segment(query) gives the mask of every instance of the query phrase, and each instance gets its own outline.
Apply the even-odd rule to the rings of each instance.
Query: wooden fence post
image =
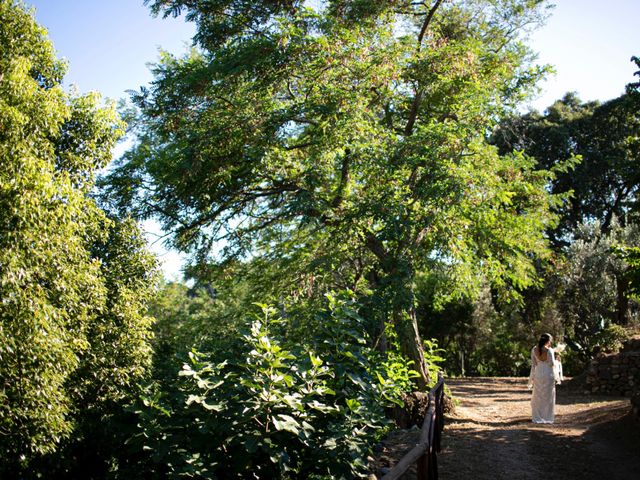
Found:
[[[444,379],[439,372],[438,381],[428,394],[428,405],[421,431],[419,441],[387,474],[383,476],[381,480],[398,480],[414,462],[417,466],[417,480],[438,480],[437,454],[440,450],[441,432],[444,426],[443,414],[444,410],[443,400],[444,394]]]

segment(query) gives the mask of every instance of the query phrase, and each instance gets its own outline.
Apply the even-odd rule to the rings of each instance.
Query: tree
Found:
[[[163,54],[155,68],[152,86],[132,96],[138,111],[138,144],[123,157],[107,181],[106,195],[111,197],[113,206],[143,217],[156,216],[171,233],[173,246],[194,253],[195,262],[223,264],[235,258],[266,255],[300,260],[299,269],[325,273],[358,260],[348,271],[360,293],[373,291],[378,344],[384,345],[385,323],[390,322],[400,335],[404,351],[427,378],[415,312],[413,281],[418,270],[442,270],[458,289],[476,288],[484,276],[507,292],[533,282],[532,256],[545,254],[546,244],[542,231],[554,221],[549,209],[555,200],[545,192],[551,174],[536,170],[532,161],[517,153],[500,156],[485,140],[498,118],[525,96],[545,70],[531,65],[530,51],[522,44],[519,32],[543,19],[545,2],[528,0],[425,2],[393,1],[330,1],[313,8],[300,1],[254,2],[240,0],[190,1],[150,1],[154,14],[185,15],[197,24],[196,47],[182,59]],[[215,253],[219,241],[224,243],[219,257]]]
[[[135,255],[143,255],[140,235],[134,224],[110,221],[90,197],[96,171],[106,165],[123,126],[112,105],[101,106],[98,95],[67,95],[60,86],[66,67],[56,56],[46,33],[18,1],[0,0],[0,231],[0,476],[23,477],[31,461],[56,450],[63,440],[70,438],[86,409],[118,401],[141,374],[148,357],[148,321],[140,315],[150,289],[150,260],[128,263]]]
[[[612,245],[638,243],[638,230],[636,225],[619,226],[614,218],[611,231],[606,234],[602,232],[598,223],[581,225],[575,232],[575,240],[567,250],[566,264],[559,275],[560,285],[559,308],[563,312],[565,332],[585,364],[601,349],[608,347],[603,340],[603,336],[613,323],[628,324],[629,318],[628,298],[619,296],[619,291],[626,291],[628,287],[621,288],[619,283],[626,280],[628,267],[625,261],[616,257],[612,252]]]
[[[578,158],[571,169],[560,168],[552,187],[555,194],[573,192],[562,209],[558,228],[550,234],[557,246],[566,246],[572,231],[585,221],[599,221],[603,230],[607,232],[611,227],[614,216],[624,224],[628,215],[638,210],[637,197],[640,184],[640,168],[637,160],[640,156],[640,97],[629,88],[627,93],[604,103],[594,102],[582,103],[574,93],[569,93],[541,113],[535,111],[504,121],[494,140],[502,151],[521,150],[536,159],[543,168],[553,169],[564,164],[573,157]]]
[[[575,94],[569,93],[541,113],[535,111],[505,120],[494,136],[494,141],[503,152],[519,150],[535,158],[543,168],[555,170],[557,174],[551,188],[555,194],[568,195],[559,211],[560,219],[558,226],[549,233],[558,253],[576,254],[575,241],[579,241],[580,248],[586,247],[580,237],[584,238],[585,224],[596,223],[602,232],[592,233],[595,243],[588,248],[596,248],[601,238],[608,238],[617,230],[634,229],[633,225],[637,220],[640,171],[638,160],[640,156],[640,101],[636,83],[629,83],[625,94],[606,102],[581,102]],[[629,319],[628,280],[624,269],[615,269],[616,305],[614,319],[617,324],[627,324]],[[608,264],[616,263],[610,250],[600,248],[597,258]],[[586,288],[593,287],[593,292],[599,291],[595,284],[591,285],[584,284]],[[573,168],[567,169],[567,159],[573,159],[569,164]],[[627,238],[628,245],[633,245],[633,239]],[[637,56],[631,59],[638,65]],[[603,308],[604,304],[595,302]]]
[[[148,378],[151,366],[154,317],[147,314],[147,306],[156,295],[157,261],[147,250],[147,242],[135,222],[130,219],[109,219],[101,225],[103,236],[94,240],[87,247],[92,257],[100,262],[100,279],[106,294],[103,304],[95,306],[95,315],[85,326],[84,336],[88,347],[79,354],[77,367],[66,381],[66,390],[72,405],[69,417],[73,422],[74,432],[42,465],[50,479],[57,472],[59,478],[79,478],[90,472],[96,478],[102,477],[109,471],[114,458],[122,457],[122,445],[131,419],[126,409],[142,392],[141,381]]]

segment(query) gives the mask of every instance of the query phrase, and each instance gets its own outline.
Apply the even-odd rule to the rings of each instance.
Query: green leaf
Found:
[[[346,401],[347,406],[351,412],[355,412],[362,406],[360,402],[359,401],[355,399],[350,399],[348,398],[344,401]]]
[[[283,430],[288,431],[297,435],[299,434],[300,430],[299,431],[300,425],[297,420],[292,417],[288,415],[282,414],[278,414],[271,419],[275,427],[278,431]]]

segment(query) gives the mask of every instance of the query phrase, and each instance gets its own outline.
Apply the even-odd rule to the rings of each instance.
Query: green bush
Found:
[[[316,315],[320,331],[309,344],[295,344],[286,338],[288,318],[267,305],[260,305],[260,314],[247,321],[247,331],[238,339],[230,339],[228,349],[208,353],[192,352],[179,375],[179,391],[171,397],[161,395],[157,389],[144,400],[145,407],[137,410],[140,427],[129,439],[129,447],[145,452],[145,470],[153,478],[173,477],[206,479],[215,478],[347,478],[363,476],[372,446],[387,430],[390,424],[384,413],[386,407],[401,403],[400,395],[411,386],[410,369],[395,369],[394,365],[400,364],[397,354],[383,355],[372,350],[362,327],[364,321],[351,301],[327,295],[328,306]],[[121,467],[118,478],[126,478],[129,472]]]
[[[475,373],[481,376],[523,376],[528,375],[530,366],[530,358],[529,345],[518,341],[502,333],[496,335],[493,342],[482,346],[473,352],[470,359],[470,365],[474,366]]]
[[[577,373],[586,367],[591,359],[600,353],[609,353],[618,351],[622,346],[623,341],[628,337],[628,333],[625,328],[619,325],[607,322],[603,317],[598,321],[592,322],[591,328],[580,336],[574,335],[579,341],[572,341],[569,345],[575,354],[575,358],[571,357],[573,370]]]

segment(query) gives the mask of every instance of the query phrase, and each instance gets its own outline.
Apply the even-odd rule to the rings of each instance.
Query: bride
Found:
[[[552,338],[550,334],[545,333],[541,335],[537,345],[532,348],[531,355],[531,371],[529,379],[529,388],[533,389],[532,400],[531,398],[532,417],[533,423],[554,423],[555,398],[556,396],[555,386],[556,382],[560,380],[559,373],[559,364],[555,358],[555,351],[551,348]]]

